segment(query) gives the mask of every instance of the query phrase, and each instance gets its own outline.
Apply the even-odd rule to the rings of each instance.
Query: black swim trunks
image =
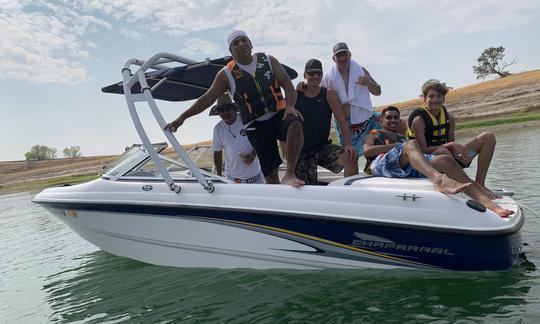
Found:
[[[283,119],[283,110],[267,120],[263,121],[255,121],[247,126],[246,131],[249,140],[256,152],[259,159],[262,171],[265,177],[280,166],[283,161],[280,156],[278,148],[277,140],[285,141],[287,136],[287,131],[292,122],[302,122],[298,117],[289,114],[284,121]]]

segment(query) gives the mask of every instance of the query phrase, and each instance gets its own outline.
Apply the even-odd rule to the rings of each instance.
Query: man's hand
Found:
[[[357,153],[353,146],[349,144],[344,146],[344,149],[348,156],[351,160],[355,161],[357,157]]]
[[[443,145],[443,147],[444,147],[450,151],[453,155],[460,155],[465,154],[466,149],[465,145],[455,142],[450,142]]]
[[[287,106],[284,112],[283,120],[284,118],[285,120],[288,115],[292,115],[297,117],[302,121],[304,121],[302,114],[292,106]]]
[[[243,159],[242,159],[245,164],[250,165],[255,160],[256,156],[256,152],[254,151],[252,151],[252,152],[243,156]]]
[[[180,126],[184,123],[185,119],[180,116],[179,117],[170,123],[167,124],[164,128],[164,130],[168,130],[173,133],[175,133]]]
[[[371,82],[370,77],[365,75],[364,76],[360,76],[356,82],[358,84],[364,86],[368,86]]]
[[[305,81],[301,81],[297,84],[296,89],[296,90],[300,92],[304,92],[305,88],[307,88],[307,83]]]

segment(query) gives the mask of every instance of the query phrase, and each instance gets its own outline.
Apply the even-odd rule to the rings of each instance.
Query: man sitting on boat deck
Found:
[[[212,107],[209,114],[210,116],[219,115],[221,121],[216,124],[213,131],[212,149],[214,153],[213,157],[216,173],[221,176],[223,172],[222,168],[223,164],[222,156],[223,150],[225,153],[225,173],[227,178],[237,183],[264,183],[264,177],[255,151],[246,136],[245,128],[239,119],[237,106],[233,101],[227,92],[219,98],[216,105]]]
[[[289,77],[284,68],[274,57],[261,53],[252,54],[252,44],[246,33],[242,31],[233,31],[228,38],[229,51],[234,59],[218,72],[211,86],[191,107],[172,122],[166,125],[165,129],[175,132],[184,122],[188,118],[198,114],[206,109],[220,96],[228,90],[234,95],[234,101],[238,105],[241,120],[246,129],[248,138],[257,153],[266,183],[273,184],[279,183],[278,168],[282,162],[279,152],[276,139],[285,140],[287,148],[287,168],[281,183],[299,187],[305,183],[295,176],[296,164],[303,144],[302,125],[302,116],[294,107],[296,100],[296,92]],[[285,90],[285,97],[283,97],[280,86]]]
[[[417,177],[427,177],[432,181],[437,191],[448,194],[453,194],[463,191],[469,196],[502,217],[508,217],[514,212],[503,208],[491,200],[486,189],[481,185],[468,177],[450,153],[445,149],[434,150],[431,154],[424,154],[416,140],[407,140],[404,135],[399,134],[395,131],[399,128],[400,120],[400,110],[390,105],[382,111],[382,130],[375,130],[366,138],[364,146],[364,154],[367,160],[366,169],[374,175],[394,178]]]
[[[322,64],[319,60],[311,59],[305,65],[304,76],[305,80],[303,89],[297,93],[296,109],[301,113],[304,119],[303,127],[304,143],[296,168],[296,176],[309,185],[318,185],[317,164],[335,173],[341,172],[345,166],[351,169],[357,160],[356,153],[351,143],[346,118],[336,93],[320,86],[323,75]],[[345,132],[344,146],[334,145],[329,138],[332,114]]]
[[[423,84],[422,90],[425,106],[415,110],[409,115],[407,137],[416,140],[423,153],[432,153],[442,148],[450,151],[454,156],[456,160],[463,168],[467,168],[471,163],[474,158],[478,155],[478,166],[475,181],[489,192],[489,197],[493,199],[499,196],[489,190],[485,186],[485,182],[490,163],[495,149],[496,141],[494,134],[490,132],[483,132],[465,145],[455,142],[455,118],[444,108],[445,97],[449,90],[446,85],[438,80],[430,79]]]

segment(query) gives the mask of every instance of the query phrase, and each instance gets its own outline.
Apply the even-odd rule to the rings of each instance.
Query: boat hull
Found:
[[[285,268],[292,269],[347,268],[405,268],[444,269],[470,271],[508,269],[514,264],[521,250],[520,224],[513,231],[487,232],[440,229],[417,226],[347,220],[301,215],[216,208],[109,204],[53,203],[41,203],[82,237],[102,249],[114,254],[153,264],[180,267],[250,268],[259,269]]]

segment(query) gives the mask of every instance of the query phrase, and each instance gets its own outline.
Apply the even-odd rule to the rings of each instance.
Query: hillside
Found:
[[[534,70],[512,75],[505,78],[482,82],[467,86],[450,90],[446,98],[445,107],[453,114],[457,121],[484,119],[497,116],[508,115],[518,112],[540,112],[540,70]],[[390,104],[400,108],[407,115],[413,109],[423,104],[423,98],[419,98],[410,100],[403,102]],[[377,107],[381,109],[384,107]]]
[[[105,167],[117,157],[116,155],[105,156],[83,157],[72,159],[66,159],[68,158],[50,160],[34,161],[16,161],[0,162],[0,194],[4,186],[20,183],[24,183],[33,181],[67,177],[76,174],[95,174],[96,176],[102,172]],[[183,146],[187,151],[197,146],[207,146],[211,144],[211,141],[203,141],[205,142],[196,143]],[[163,152],[167,155],[174,155],[173,148],[168,148]]]
[[[490,119],[502,116],[513,116],[528,113],[537,118],[540,112],[540,70],[534,70],[512,75],[505,78],[483,82],[451,90],[447,96],[445,105],[458,121],[465,122],[475,120]],[[116,156],[99,156],[97,157],[84,157],[73,159],[61,159],[42,161],[24,161],[0,162],[0,194],[14,191],[27,190],[35,183],[34,188],[44,187],[60,183],[85,181],[98,175],[106,165],[116,158]],[[423,104],[421,97],[407,101],[393,104],[402,110],[405,116],[413,109]],[[184,146],[187,151],[197,146],[210,146],[211,140]],[[204,161],[204,165],[212,162],[206,157],[202,157],[202,154],[195,154],[196,164]],[[173,151],[169,148],[165,151],[165,155],[171,155]],[[83,177],[69,177],[74,175],[86,175]],[[521,122],[529,117],[525,115]],[[384,107],[378,107],[379,111]]]

